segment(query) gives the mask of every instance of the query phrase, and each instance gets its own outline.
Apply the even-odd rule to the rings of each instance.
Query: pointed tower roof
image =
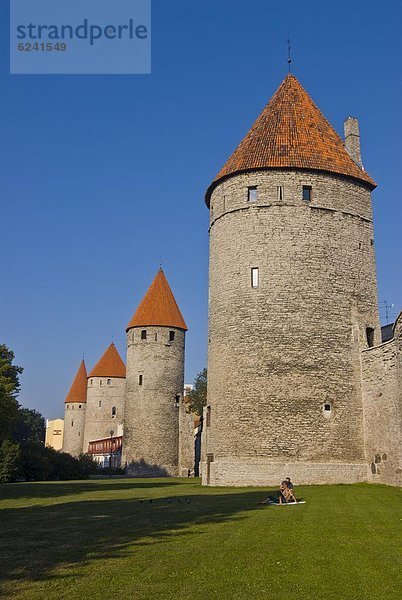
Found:
[[[74,402],[81,403],[86,403],[87,397],[87,372],[84,360],[82,360],[71,387],[65,399],[65,403],[70,403]]]
[[[342,140],[301,85],[294,75],[288,74],[276,92],[255,122],[245,137],[220,171],[206,192],[206,202],[208,206],[213,189],[224,179],[237,173],[257,170],[282,168],[324,171],[348,176],[366,183],[373,189],[376,185],[369,175],[351,159]]]
[[[127,330],[133,327],[160,326],[174,327],[185,330],[188,329],[186,324],[162,269],[160,269],[151,284],[128,325]]]
[[[126,378],[126,367],[117,350],[114,344],[112,342],[101,358],[96,364],[90,373],[88,377],[107,377]]]

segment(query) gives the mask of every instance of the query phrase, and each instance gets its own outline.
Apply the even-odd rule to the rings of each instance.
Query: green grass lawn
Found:
[[[259,505],[269,489],[202,488],[198,480],[174,479],[114,479],[79,482],[59,482],[0,485],[0,596],[33,599],[77,599],[81,600],[114,599],[279,599],[401,599],[400,552],[402,515],[399,489],[369,485],[299,487],[296,492],[306,500],[305,505],[282,507]]]

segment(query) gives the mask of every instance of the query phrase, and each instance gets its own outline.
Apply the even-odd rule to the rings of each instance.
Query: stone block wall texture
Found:
[[[310,171],[270,170],[240,174],[223,181],[214,190],[211,198],[209,304],[208,403],[210,407],[210,426],[206,428],[206,459],[203,466],[203,482],[207,483],[208,460],[210,483],[224,485],[254,485],[267,480],[271,467],[277,481],[288,473],[293,464],[299,483],[315,483],[361,480],[366,465],[364,438],[360,359],[361,350],[367,346],[366,327],[374,328],[374,344],[380,343],[371,200],[370,190],[363,184],[345,177]],[[251,287],[251,268],[259,268],[259,287]],[[311,202],[302,201],[302,188],[305,184],[312,187]],[[257,202],[248,202],[248,186],[257,186]],[[324,410],[325,403],[331,406],[329,414]]]
[[[66,452],[76,457],[83,453],[84,441],[84,435],[86,415],[86,403],[80,404],[76,402],[65,403],[64,428],[63,441],[63,452]]]
[[[195,448],[194,425],[194,414],[188,414],[186,411],[186,403],[184,397],[180,403],[179,416],[179,469],[178,474],[183,477],[188,477],[188,470],[193,471],[195,464]]]
[[[88,379],[87,396],[87,404],[85,424],[84,446],[84,452],[88,451],[89,442],[97,439],[101,439],[110,437],[110,431],[113,430],[116,436],[118,427],[123,424],[124,416],[125,382],[125,378],[107,377],[93,377]],[[116,415],[112,417],[112,410],[114,406],[116,409]]]
[[[133,476],[178,475],[179,463],[179,413],[184,387],[184,363],[185,333],[182,329],[152,326],[152,327],[134,327],[127,332],[127,372],[123,459],[123,464],[127,462],[127,472]],[[175,341],[169,342],[169,331],[175,331]],[[147,339],[141,339],[141,330],[147,330]],[[139,385],[139,376],[142,375],[142,385]]]
[[[377,347],[362,351],[362,368],[366,457],[369,464],[369,481],[402,486],[402,332],[402,315],[396,322],[394,333],[394,339]]]

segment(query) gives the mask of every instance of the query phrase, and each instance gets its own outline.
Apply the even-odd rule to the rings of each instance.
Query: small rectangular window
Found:
[[[373,347],[374,345],[374,328],[368,327],[366,329],[366,333],[367,343],[369,347]]]
[[[142,340],[146,340],[147,338],[147,332],[146,330],[142,330],[141,333],[141,338]]]
[[[312,191],[312,187],[307,185],[304,185],[302,188],[302,199],[307,202],[309,202],[311,201]]]
[[[209,427],[210,427],[211,421],[211,406],[209,406],[207,407],[206,416],[206,426]]]
[[[226,209],[226,197],[224,194],[223,199],[223,211],[227,210]]]
[[[169,341],[174,341],[175,337],[175,332],[173,331],[169,331]]]
[[[138,382],[139,386],[142,386],[143,384],[143,376],[141,373],[139,376]]]
[[[98,406],[101,407],[101,400],[99,400]]]
[[[283,200],[283,186],[277,186],[277,200]]]
[[[258,288],[259,284],[259,269],[257,268],[252,268],[251,271],[251,286],[254,288]]]
[[[249,202],[253,202],[257,201],[257,186],[249,186],[248,189],[248,200]]]

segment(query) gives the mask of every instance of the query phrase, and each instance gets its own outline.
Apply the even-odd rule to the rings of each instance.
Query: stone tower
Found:
[[[206,449],[202,483],[216,485],[257,485],[276,484],[287,475],[298,483],[353,482],[367,479],[367,464],[365,459],[360,357],[362,349],[380,343],[372,217],[371,194],[376,185],[361,166],[357,120],[348,120],[346,127],[350,143],[348,149],[294,76],[288,75],[251,129],[208,188],[205,201],[210,210],[209,342],[208,363],[208,405],[206,409]]]
[[[124,414],[125,380],[126,373],[125,365],[113,343],[112,343],[92,370],[88,377],[86,419],[84,441],[84,452],[88,451],[89,442],[98,439],[108,438],[112,430],[117,436],[118,428],[122,428]]]
[[[160,269],[130,322],[127,328],[127,378],[123,459],[127,464],[128,473],[134,476],[178,475],[179,458],[179,410],[184,388],[184,358],[186,325],[162,269]]]
[[[84,435],[87,395],[87,373],[84,360],[82,360],[71,387],[66,397],[65,402],[64,432],[63,443],[63,451],[75,456],[79,456],[83,451]]]

